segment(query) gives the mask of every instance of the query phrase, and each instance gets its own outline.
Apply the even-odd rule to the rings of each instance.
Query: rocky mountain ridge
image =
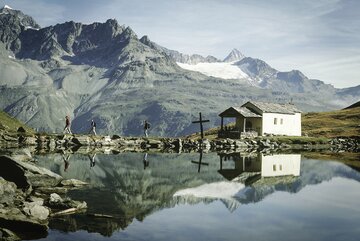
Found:
[[[176,62],[183,63],[191,64],[206,63],[211,63],[222,62],[222,61],[213,56],[209,55],[206,57],[202,56],[198,54],[192,54],[190,55],[181,53],[175,50],[171,50],[162,46],[159,45],[151,41],[148,36],[144,35],[139,41],[163,53],[171,58]]]
[[[229,54],[228,56],[224,58],[223,62],[231,62],[240,61],[247,56],[243,55],[240,51],[235,48],[234,48]]]
[[[32,18],[16,10],[1,9],[0,20],[0,108],[6,112],[40,131],[61,132],[64,127],[64,115],[71,115],[73,132],[84,133],[89,132],[91,119],[96,120],[98,132],[102,134],[141,135],[143,120],[148,119],[152,124],[151,135],[183,135],[194,132],[199,128],[190,122],[198,117],[198,112],[203,112],[205,116],[211,120],[209,127],[219,125],[218,113],[232,105],[240,105],[250,99],[277,102],[288,102],[292,99],[303,111],[333,109],[345,106],[356,101],[359,95],[360,87],[347,90],[334,88],[312,80],[297,81],[298,72],[289,75],[276,73],[277,78],[275,82],[270,78],[265,80],[272,85],[270,89],[259,88],[237,80],[228,80],[206,76],[200,73],[180,68],[164,48],[152,42],[145,36],[139,39],[132,29],[120,24],[115,19],[110,19],[103,23],[86,24],[69,22],[41,28],[34,22],[23,22]],[[250,74],[259,66],[256,60],[252,66],[249,59],[245,58],[236,63],[244,68],[245,64]],[[254,78],[264,78],[269,75],[260,68],[258,74],[254,74]],[[32,28],[25,28],[25,24],[31,24]],[[209,57],[211,61],[219,61]]]

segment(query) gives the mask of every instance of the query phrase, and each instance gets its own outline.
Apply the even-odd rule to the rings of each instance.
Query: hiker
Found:
[[[89,133],[91,133],[96,136],[96,123],[93,119],[91,122],[91,128]]]
[[[149,121],[148,123],[146,119],[144,122],[144,131],[145,137],[148,137],[148,129],[150,129],[150,124]]]
[[[71,124],[70,117],[67,115],[65,118],[65,120],[66,124],[63,132],[66,133],[72,134],[70,127],[70,122]]]
[[[149,153],[145,153],[144,156],[143,160],[144,166],[144,171],[146,168],[147,167],[149,166],[149,161],[147,160],[148,154]]]

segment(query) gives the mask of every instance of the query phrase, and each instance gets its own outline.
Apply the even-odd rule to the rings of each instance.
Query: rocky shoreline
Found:
[[[35,165],[29,152],[17,150],[10,156],[0,156],[1,169],[0,170],[0,240],[7,240],[36,239],[46,237],[47,235],[49,217],[59,215],[84,211],[87,207],[87,202],[75,201],[65,196],[69,190],[86,186],[88,184],[81,181],[73,179],[67,180],[47,169]]]
[[[69,149],[75,149],[87,147],[92,148],[105,148],[114,152],[135,151],[151,151],[174,152],[187,152],[196,151],[200,149],[207,151],[216,151],[240,149],[245,150],[255,150],[260,151],[268,149],[294,149],[298,150],[319,149],[327,149],[335,152],[342,151],[359,152],[360,148],[360,138],[345,138],[323,139],[319,140],[305,137],[299,137],[296,139],[276,139],[272,137],[263,137],[239,139],[216,139],[212,140],[206,139],[174,138],[161,138],[151,137],[147,138],[141,137],[124,137],[116,135],[110,136],[99,136],[71,134],[29,134],[19,129],[17,133],[0,133],[0,147],[7,148],[16,148],[28,146],[35,146],[37,149],[49,151]]]

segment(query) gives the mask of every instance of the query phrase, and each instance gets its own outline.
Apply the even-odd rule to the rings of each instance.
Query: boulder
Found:
[[[29,137],[31,136],[27,137],[26,137],[22,139],[21,144],[26,145],[35,145],[39,144],[37,142],[37,138],[33,137]]]
[[[69,188],[67,187],[38,187],[37,186],[36,191],[41,193],[44,194],[50,194],[56,192],[56,193],[65,194],[68,192]]]
[[[13,203],[15,198],[16,192],[17,187],[16,187],[15,183],[6,181],[6,180],[1,177],[0,178],[0,204],[4,204],[9,205]]]
[[[52,193],[49,198],[47,204],[50,207],[56,209],[62,209],[60,210],[72,208],[78,209],[82,209],[87,208],[87,206],[86,202],[75,201],[70,199],[62,199],[58,194],[54,193]]]
[[[183,147],[183,143],[181,139],[179,137],[177,140],[176,138],[174,142],[172,142],[172,143],[176,149],[181,150]]]
[[[235,146],[239,148],[247,148],[248,144],[247,143],[242,141],[236,140],[235,142]]]
[[[18,128],[17,131],[18,132],[22,133],[26,133],[26,131],[22,126]]]
[[[114,134],[111,138],[112,140],[116,140],[121,138],[121,136]]]
[[[27,179],[25,175],[25,171],[23,167],[13,159],[7,156],[0,156],[0,164],[1,162],[0,175],[6,180],[12,182],[14,182],[18,188],[25,189],[29,189],[31,185],[30,184]]]
[[[25,161],[31,160],[32,159],[32,155],[30,149],[28,148],[21,148],[23,149],[18,149],[14,150],[11,154],[11,157],[16,160]]]
[[[59,183],[63,186],[74,187],[81,187],[87,185],[88,185],[88,183],[75,179],[66,179],[68,180],[63,180]]]
[[[0,123],[0,129],[3,130],[7,130],[10,128],[8,126],[2,123]]]
[[[17,142],[19,141],[18,138],[7,133],[6,133],[2,135],[2,137],[5,141],[10,142]]]
[[[49,199],[49,203],[51,204],[55,204],[60,203],[64,200],[56,193],[51,193],[53,194],[50,194]]]
[[[43,220],[39,220],[31,218],[22,213],[22,211],[17,208],[8,208],[5,210],[0,208],[0,223],[2,228],[8,229],[17,234],[20,238],[33,239],[37,239],[46,237],[47,233],[48,226],[47,225],[47,221]]]
[[[35,187],[52,186],[56,186],[63,178],[59,175],[45,168],[36,166],[30,163],[19,161],[17,161],[18,164],[27,171],[25,175],[30,184]]]
[[[82,145],[87,146],[90,144],[90,138],[87,136],[77,136],[73,138],[72,137],[72,142],[78,145]]]
[[[55,147],[56,146],[56,142],[55,139],[51,138],[48,143],[48,146],[51,147]]]
[[[46,207],[42,206],[43,202],[39,201],[35,201],[33,202],[25,202],[24,205],[23,212],[28,216],[35,219],[40,220],[45,220],[47,219],[49,215],[49,211]]]
[[[103,146],[112,146],[117,144],[112,140],[110,136],[105,136],[98,142]]]
[[[147,143],[146,144],[147,147],[152,148],[162,148],[164,144],[162,141],[153,139],[148,139]]]
[[[56,186],[63,178],[57,174],[56,174],[45,168],[36,166],[28,162],[24,162],[19,160],[16,160],[7,156],[0,156],[0,160],[2,167],[0,170],[0,176],[7,180],[15,183],[18,188],[24,189],[28,189],[32,186],[36,187],[47,186]]]
[[[21,238],[17,236],[17,235],[8,229],[4,228],[1,228],[0,226],[0,240],[7,241],[14,241],[21,240]]]

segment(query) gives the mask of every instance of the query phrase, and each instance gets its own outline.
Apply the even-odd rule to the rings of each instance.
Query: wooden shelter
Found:
[[[229,138],[236,139],[246,137],[254,137],[260,135],[273,134],[278,135],[301,136],[301,112],[293,104],[284,104],[249,101],[240,107],[230,107],[218,115],[221,117],[221,128],[218,134],[219,138]],[[224,118],[236,118],[235,127],[229,128],[224,126]]]

